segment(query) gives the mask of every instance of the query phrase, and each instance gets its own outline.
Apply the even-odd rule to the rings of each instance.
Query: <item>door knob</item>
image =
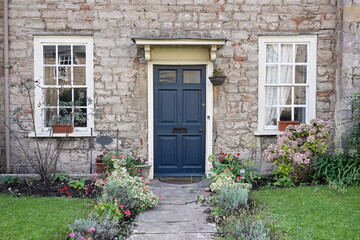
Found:
[[[199,132],[203,132],[204,131],[201,127],[199,130]]]

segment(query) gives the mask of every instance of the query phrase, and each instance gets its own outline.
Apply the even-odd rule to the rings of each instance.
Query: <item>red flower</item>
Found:
[[[125,213],[123,214],[130,216],[131,214],[132,213],[128,210],[127,210],[123,212]]]
[[[119,208],[122,209],[125,207],[122,205],[120,205]]]
[[[220,158],[219,161],[223,161],[223,158]]]
[[[239,156],[242,154],[240,153],[235,154],[238,156]]]

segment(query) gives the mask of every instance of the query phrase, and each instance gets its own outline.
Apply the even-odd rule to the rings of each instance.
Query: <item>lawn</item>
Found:
[[[65,239],[65,237],[69,232],[69,224],[76,219],[85,216],[87,211],[86,205],[92,201],[88,199],[80,199],[40,197],[26,197],[14,198],[13,196],[0,194],[0,239],[15,240],[21,240],[40,239],[44,240]]]
[[[263,213],[271,222],[271,230],[279,237],[276,239],[294,239],[339,240],[360,240],[360,186],[355,186],[347,187],[345,193],[341,193],[333,188],[326,186],[314,186],[312,187],[304,187],[277,189],[272,189],[268,188],[252,192],[252,196],[256,202],[266,206]]]

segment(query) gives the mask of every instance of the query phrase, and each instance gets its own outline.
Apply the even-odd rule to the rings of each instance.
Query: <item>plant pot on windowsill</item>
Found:
[[[298,121],[278,121],[278,130],[281,131],[285,131],[285,128],[290,125],[298,125],[301,123]]]
[[[210,82],[214,85],[212,86],[218,86],[222,85],[225,81],[227,77],[228,76],[220,75],[218,76],[213,76],[209,77]]]
[[[141,177],[142,177],[146,180],[150,179],[149,178],[150,172],[150,168],[151,170],[152,165],[136,165],[136,168],[139,169],[139,173]]]
[[[73,123],[71,124],[54,124],[52,125],[52,129],[53,133],[72,133],[74,130],[74,125]]]

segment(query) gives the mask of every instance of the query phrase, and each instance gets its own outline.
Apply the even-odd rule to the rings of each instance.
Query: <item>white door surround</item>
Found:
[[[145,53],[145,58],[147,61],[147,67],[148,117],[148,156],[149,164],[154,165],[154,96],[153,73],[153,69],[154,65],[206,65],[206,78],[208,80],[209,74],[213,72],[214,65],[213,62],[216,57],[216,51],[218,47],[225,44],[226,39],[154,39],[134,38],[133,41],[138,45],[144,45]],[[207,161],[207,157],[212,154],[213,122],[213,86],[210,81],[206,80],[206,120],[205,149],[205,172],[207,175],[211,167],[211,163]],[[150,176],[151,180],[153,177],[153,167]]]

